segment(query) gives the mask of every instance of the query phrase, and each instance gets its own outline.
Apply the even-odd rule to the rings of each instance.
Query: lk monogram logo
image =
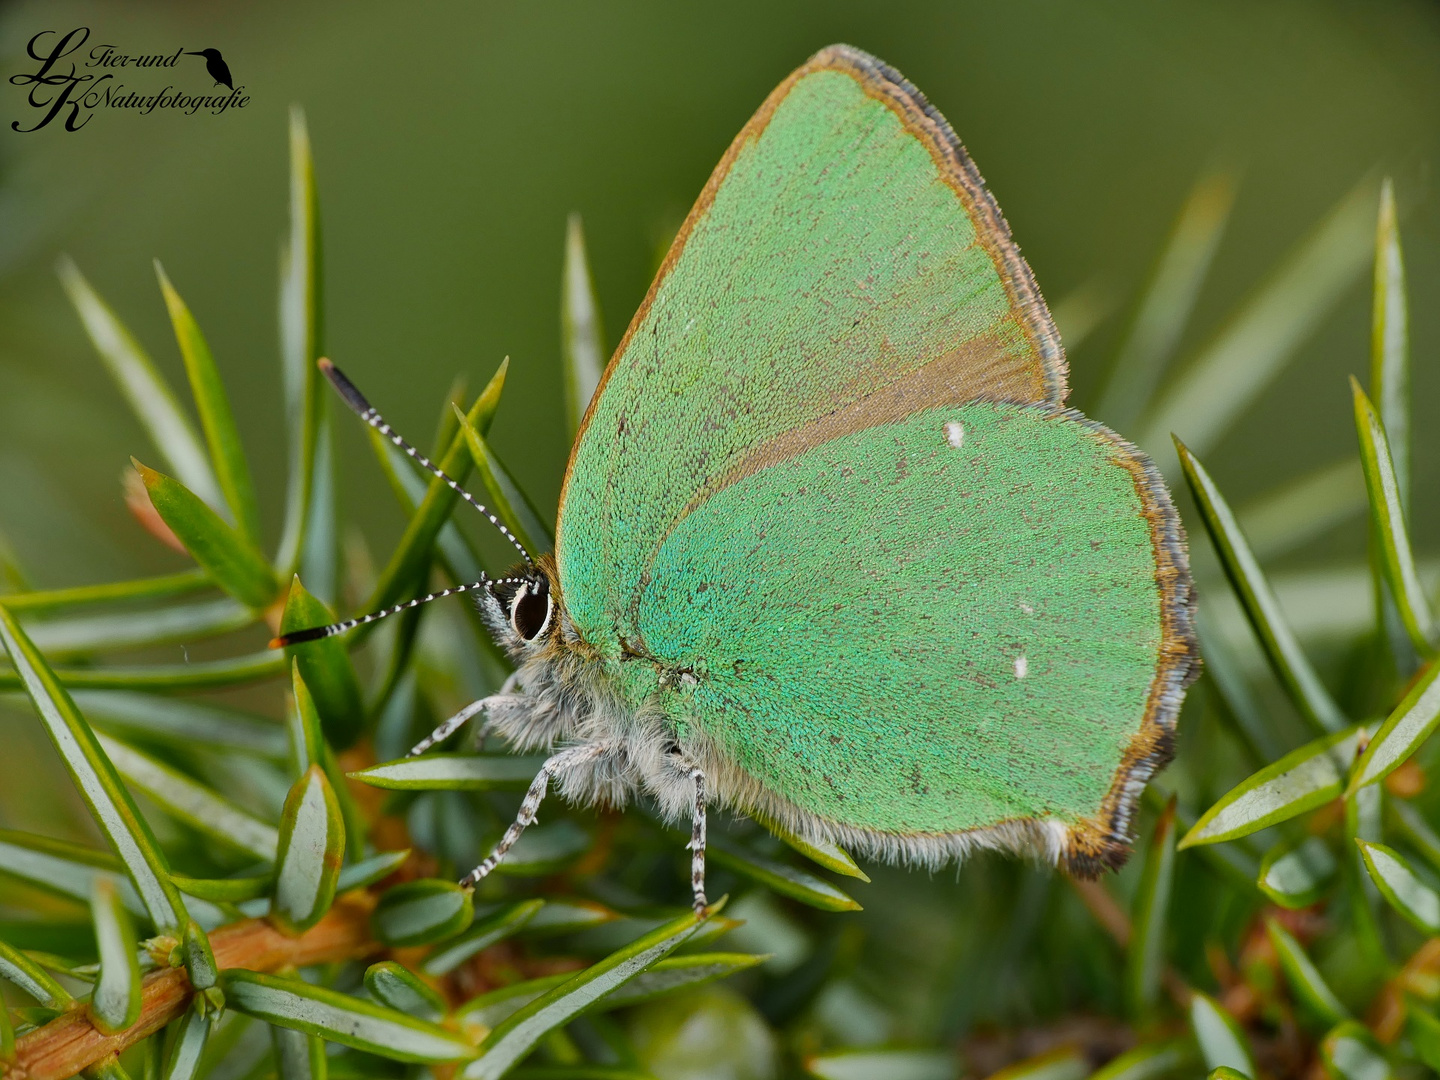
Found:
[[[29,127],[12,120],[11,129],[24,134],[39,131],[59,119],[68,132],[78,131],[88,123],[98,109],[132,109],[146,116],[158,110],[170,110],[193,116],[203,112],[213,116],[246,106],[250,100],[244,85],[234,86],[230,68],[216,48],[132,55],[119,52],[114,45],[96,45],[81,53],[91,34],[89,27],[78,27],[66,33],[50,30],[38,32],[27,44],[27,54],[39,65],[35,70],[10,76],[9,83],[28,88],[27,103],[40,114]],[[121,79],[126,69],[175,69],[184,55],[203,58],[205,71],[215,87],[224,86],[229,93],[187,93],[170,84],[154,91],[128,89]],[[185,64],[199,69],[193,60]]]

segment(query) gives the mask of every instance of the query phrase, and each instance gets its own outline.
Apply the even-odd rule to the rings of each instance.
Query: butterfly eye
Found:
[[[545,582],[523,584],[515,595],[510,607],[510,622],[517,635],[526,641],[534,640],[547,629],[552,616],[553,602]]]

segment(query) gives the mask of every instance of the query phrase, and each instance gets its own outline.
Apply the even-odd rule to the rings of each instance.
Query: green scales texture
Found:
[[[811,64],[757,113],[712,182],[608,372],[574,451],[558,524],[557,561],[565,608],[631,706],[658,699],[681,733],[701,736],[764,787],[801,810],[851,826],[894,833],[951,833],[1022,817],[1095,818],[1145,714],[1162,647],[1162,608],[1154,544],[1127,446],[1063,407],[1063,362],[1043,351],[997,269],[992,224],[980,227],[902,112],[847,67]],[[960,449],[947,438],[946,423],[962,425]]]

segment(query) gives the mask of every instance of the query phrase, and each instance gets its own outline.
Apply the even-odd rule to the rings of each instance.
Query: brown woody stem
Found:
[[[194,993],[183,967],[152,972],[143,983],[141,1016],[133,1026],[114,1035],[104,1035],[92,1024],[87,1007],[80,1006],[16,1040],[16,1059],[0,1068],[2,1080],[64,1080],[149,1036],[184,1013]],[[340,897],[321,921],[298,937],[287,937],[263,920],[249,919],[214,930],[209,938],[219,969],[241,968],[263,972],[353,959],[379,951],[383,947],[370,936],[369,917],[376,901],[373,894],[361,890]]]

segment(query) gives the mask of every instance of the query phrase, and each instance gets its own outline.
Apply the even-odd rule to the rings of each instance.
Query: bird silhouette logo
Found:
[[[185,54],[205,57],[207,73],[214,79],[214,85],[224,85],[233,91],[232,77],[229,68],[218,49],[212,48],[208,48],[198,51],[187,51]]]

